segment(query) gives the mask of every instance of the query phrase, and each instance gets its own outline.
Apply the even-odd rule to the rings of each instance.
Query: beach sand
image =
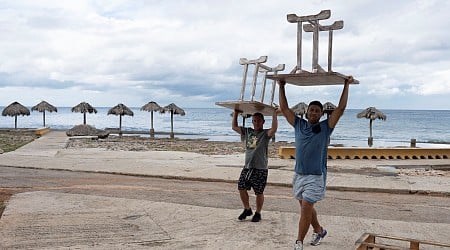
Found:
[[[245,152],[244,143],[242,142],[231,142],[211,141],[203,139],[180,139],[158,138],[152,138],[136,136],[110,136],[105,139],[99,139],[95,140],[89,139],[82,139],[70,140],[67,145],[68,148],[104,148],[110,150],[133,151],[182,151],[198,153],[206,155],[222,155],[239,154]],[[282,146],[292,146],[295,144],[284,142],[269,142],[269,158],[279,158],[278,152],[278,148]]]

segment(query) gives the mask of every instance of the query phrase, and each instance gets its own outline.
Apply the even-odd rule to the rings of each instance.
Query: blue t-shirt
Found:
[[[295,130],[296,159],[295,170],[296,173],[304,175],[326,175],[327,165],[327,152],[330,136],[334,129],[328,126],[328,119],[323,120],[317,124],[311,125],[306,120],[296,117],[294,126]]]

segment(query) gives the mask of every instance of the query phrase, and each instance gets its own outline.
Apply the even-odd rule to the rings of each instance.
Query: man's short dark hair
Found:
[[[321,111],[323,111],[323,106],[320,101],[314,100],[316,101],[311,101],[308,106],[308,109],[311,105],[315,105],[320,107]]]
[[[251,116],[259,116],[264,122],[265,118],[264,120],[264,115],[262,113],[258,112],[255,113]]]

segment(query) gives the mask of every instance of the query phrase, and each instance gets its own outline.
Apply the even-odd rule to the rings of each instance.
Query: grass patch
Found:
[[[7,152],[13,151],[31,142],[37,138],[37,137],[34,133],[34,131],[26,130],[0,130],[0,151]]]

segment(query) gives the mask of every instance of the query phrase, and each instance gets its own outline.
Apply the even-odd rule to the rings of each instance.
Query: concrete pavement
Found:
[[[246,248],[269,249],[291,249],[296,233],[298,214],[272,211],[265,211],[261,223],[239,222],[235,219],[242,209],[221,209],[139,200],[47,192],[31,192],[16,195],[11,198],[0,221],[0,249],[170,249],[239,249]],[[146,152],[110,151],[102,149],[65,149],[68,137],[61,131],[53,131],[13,152],[0,154],[0,165],[16,167],[127,174],[169,178],[235,182],[244,160],[243,155],[219,155],[209,156],[186,152],[150,151]],[[398,175],[399,167],[409,168],[405,171],[450,165],[450,159],[435,160],[330,160],[327,188],[337,190],[349,190],[403,193],[426,193],[450,197],[450,177],[446,175]],[[319,247],[306,246],[306,249],[351,249],[361,234],[367,232],[384,234],[389,233],[404,237],[440,241],[447,239],[450,225],[433,223],[416,223],[324,215],[319,217],[330,233]],[[269,159],[270,170],[268,182],[273,185],[290,185],[294,160]]]

